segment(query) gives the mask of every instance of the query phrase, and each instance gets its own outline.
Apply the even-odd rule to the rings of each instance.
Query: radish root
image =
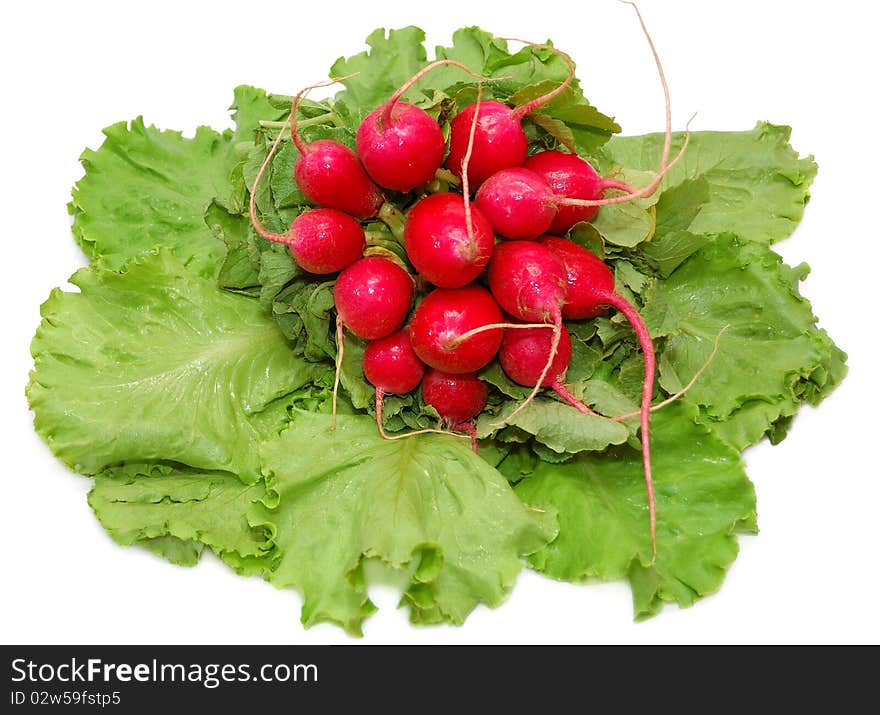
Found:
[[[690,390],[714,359],[718,351],[721,337],[727,329],[731,327],[730,324],[725,324],[719,331],[715,338],[713,348],[703,365],[696,371],[689,382],[681,389],[669,397],[657,404],[651,407],[651,412],[657,411],[674,402],[683,396]],[[640,415],[640,411],[635,411],[629,413],[609,418],[614,421],[623,421]]]
[[[477,327],[465,332],[460,335],[448,344],[451,349],[458,347],[464,341],[474,336],[490,330],[505,329],[551,328],[554,326],[546,323],[495,323]]]
[[[379,432],[382,438],[389,441],[393,441],[411,437],[421,434],[431,433],[449,435],[460,438],[468,438],[468,435],[459,434],[446,430],[429,428],[417,430],[403,434],[393,435],[388,435],[384,428],[383,417],[383,411],[385,391],[377,387],[375,394],[375,401],[376,421]]]
[[[476,129],[479,118],[479,111],[482,95],[482,85],[477,85],[476,107],[470,128],[467,149],[462,161],[462,175],[461,179],[464,205],[466,228],[469,241],[471,248],[476,248],[477,244],[474,236],[471,206],[470,201],[470,192],[468,174],[468,170],[469,164],[472,154]]]
[[[335,364],[335,371],[333,388],[332,393],[332,410],[331,431],[335,431],[337,424],[337,405],[342,363],[344,354],[344,325],[337,312],[336,321],[336,334],[337,352]]]
[[[647,186],[640,190],[630,190],[626,195],[604,199],[585,200],[560,197],[555,202],[559,205],[565,205],[591,207],[623,203],[636,199],[650,197],[659,187],[664,177],[680,160],[684,154],[690,141],[689,121],[687,125],[684,141],[679,151],[672,161],[669,161],[672,133],[671,100],[668,86],[659,55],[641,14],[635,3],[628,0],[620,0],[626,4],[631,5],[636,13],[641,27],[651,50],[662,86],[665,102],[665,130],[664,141],[659,168],[655,177]],[[606,188],[624,188],[615,181],[613,186],[606,186]]]
[[[575,66],[569,55],[551,45],[535,43],[517,38],[502,37],[497,39],[507,41],[520,42],[533,48],[549,50],[561,58],[568,68],[568,74],[565,80],[552,90],[513,109],[512,113],[515,118],[520,119],[548,103],[561,94],[568,88],[573,80],[575,72]]]
[[[641,422],[641,440],[645,483],[648,500],[652,554],[652,563],[657,559],[656,525],[657,524],[656,503],[651,466],[649,424],[655,372],[655,357],[652,340],[642,317],[632,304],[616,294],[610,293],[603,298],[602,302],[619,310],[631,324],[638,338],[644,356],[645,370],[640,412]]]

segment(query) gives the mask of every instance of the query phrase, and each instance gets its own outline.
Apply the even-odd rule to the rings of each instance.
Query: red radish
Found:
[[[470,105],[456,115],[450,124],[450,150],[445,165],[455,174],[461,178],[463,160],[467,149],[471,125],[476,118],[477,128],[470,165],[466,169],[468,180],[474,185],[480,184],[501,169],[523,165],[526,159],[528,150],[528,142],[522,126],[522,119],[560,94],[569,86],[574,76],[574,65],[566,54],[550,46],[531,43],[526,43],[536,48],[551,50],[564,60],[569,70],[568,76],[560,85],[544,95],[514,108],[494,100]]]
[[[458,288],[474,280],[486,266],[494,248],[494,234],[489,223],[479,210],[471,207],[470,232],[468,224],[464,199],[461,195],[450,193],[436,193],[428,196],[417,203],[407,215],[404,233],[405,248],[409,259],[420,275],[433,284],[442,288]]]
[[[249,211],[251,222],[256,232],[265,239],[287,245],[295,262],[306,271],[317,274],[334,273],[347,267],[362,255],[365,245],[365,233],[360,223],[350,216],[336,209],[322,208],[308,210],[296,217],[285,234],[276,234],[265,229],[257,216],[256,203],[256,193],[260,182],[280,143],[283,131],[276,139],[256,176],[250,195]]]
[[[546,247],[530,241],[501,242],[496,248],[489,266],[488,278],[492,294],[504,310],[521,320],[554,324],[561,323],[561,309],[566,301],[567,289],[565,268],[558,258]]]
[[[384,200],[382,192],[370,179],[354,152],[341,142],[328,139],[317,140],[310,143],[304,142],[297,132],[296,113],[304,94],[310,89],[331,84],[339,80],[317,84],[300,91],[293,100],[290,118],[291,137],[300,153],[294,166],[294,177],[299,188],[308,199],[319,206],[337,209],[363,220],[376,216]]]
[[[602,178],[589,163],[577,155],[558,151],[543,151],[529,157],[525,164],[525,168],[535,173],[545,181],[555,196],[577,199],[595,200],[602,198],[606,190],[617,189],[631,194],[637,191],[626,183]],[[580,206],[562,205],[557,207],[556,215],[547,228],[535,235],[547,232],[560,235],[565,233],[575,224],[582,221],[592,221],[598,213],[600,206]]]
[[[413,279],[405,270],[390,260],[379,257],[367,257],[356,261],[337,277],[334,289],[334,301],[340,321],[355,335],[370,340],[384,337],[401,327],[410,308],[414,291]]]
[[[604,312],[606,306],[595,303],[594,297],[596,293],[614,293],[614,277],[604,262],[591,252],[569,240],[548,235],[541,238],[538,243],[549,249],[562,263],[565,268],[567,276],[567,299],[562,308],[563,319],[576,320],[596,317]]]
[[[497,233],[509,239],[533,239],[547,232],[557,213],[547,183],[535,173],[524,168],[515,167],[501,170],[495,173],[482,184],[476,195],[475,203]]]
[[[458,374],[476,371],[490,362],[497,353],[502,340],[502,329],[495,326],[462,340],[461,336],[470,331],[499,323],[502,318],[501,310],[488,291],[474,284],[457,289],[437,289],[428,294],[415,310],[410,323],[410,335],[414,351],[429,366],[449,373]]]
[[[551,343],[543,369],[537,378],[531,393],[505,420],[509,420],[532,401],[549,374],[557,353],[563,330],[561,309],[565,302],[567,290],[565,269],[562,264],[547,248],[530,241],[502,242],[497,248],[490,263],[488,275],[490,287],[493,295],[505,310],[521,320],[549,324],[553,329]]]
[[[422,384],[422,395],[425,402],[435,408],[443,421],[455,430],[463,431],[471,437],[472,449],[477,452],[476,430],[472,421],[485,407],[488,396],[488,386],[477,377],[476,373],[452,374],[432,369],[425,374]]]
[[[432,180],[437,169],[441,166],[446,150],[445,139],[437,121],[421,108],[399,100],[415,83],[434,68],[445,65],[455,66],[480,79],[486,79],[457,61],[445,59],[433,62],[421,70],[397,90],[388,101],[367,115],[359,126],[356,137],[357,154],[370,177],[382,187],[403,192],[407,192]]]
[[[550,353],[552,341],[552,332],[547,327],[506,331],[499,352],[499,361],[503,370],[513,381],[532,388],[540,382],[541,387],[549,387],[567,402],[584,414],[596,414],[570,393],[564,384],[566,373],[572,357],[572,342],[568,331],[563,328],[560,335],[559,344],[548,373],[541,379],[542,374]]]
[[[425,402],[436,409],[441,418],[454,426],[472,419],[481,412],[485,406],[488,395],[488,386],[473,373],[451,374],[433,368],[428,370],[422,381],[422,394]]]
[[[402,395],[410,392],[418,386],[425,372],[425,366],[419,359],[412,348],[408,333],[405,329],[371,342],[366,347],[363,358],[363,368],[366,379],[380,391]]]
[[[651,470],[649,428],[649,421],[654,382],[655,358],[652,340],[644,321],[634,306],[622,297],[614,293],[614,280],[612,272],[603,261],[589,251],[570,241],[555,237],[544,237],[540,245],[557,257],[563,264],[568,275],[573,278],[568,287],[568,300],[574,311],[573,317],[599,314],[605,307],[615,307],[630,321],[639,341],[645,359],[645,370],[640,411],[643,461],[649,508],[652,549],[656,559],[656,507]]]

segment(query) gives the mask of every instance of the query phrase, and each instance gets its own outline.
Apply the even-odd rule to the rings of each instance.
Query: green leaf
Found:
[[[572,151],[588,155],[607,142],[614,133],[620,132],[621,128],[612,118],[605,115],[589,104],[575,83],[574,87],[570,86],[559,95],[540,108],[539,112],[530,114],[529,118],[559,140]],[[544,80],[522,88],[508,98],[509,102],[516,106],[523,104],[542,96],[559,86],[560,80]],[[557,123],[568,130],[563,132],[551,122]]]
[[[599,234],[605,244],[631,248],[651,239],[655,229],[655,212],[652,206],[646,206],[637,202],[627,202],[618,204],[611,204],[602,207],[597,216],[591,223],[594,228]]]
[[[261,120],[276,121],[286,120],[290,110],[290,102],[285,105],[272,101],[270,97],[264,90],[246,85],[240,85],[234,89],[234,102],[230,108],[233,112],[233,119],[236,126],[233,138],[233,142],[253,141],[256,133],[259,129]]]
[[[738,436],[731,441],[740,447],[759,439],[780,416],[790,416],[803,401],[817,402],[842,379],[844,358],[824,331],[818,329],[809,303],[797,291],[798,282],[806,276],[807,267],[791,268],[783,264],[780,257],[766,247],[725,234],[692,256],[665,281],[656,281],[642,313],[653,335],[667,337],[659,365],[660,385],[671,394],[683,387],[708,359],[717,335],[726,324],[730,326],[720,338],[718,353],[683,399],[700,406],[704,421],[726,421],[747,403],[761,402],[747,407],[747,424],[735,428]],[[819,371],[821,386],[811,377]],[[837,377],[828,381],[828,373]]]
[[[519,401],[506,401],[498,415],[482,413],[477,420],[477,434],[480,439],[492,436],[499,428],[494,424],[505,423],[514,426],[534,436],[539,441],[557,453],[572,453],[603,450],[610,445],[624,443],[630,434],[624,425],[598,416],[583,414],[568,404],[551,399],[538,397],[511,419],[509,415],[519,406]]]
[[[558,512],[560,529],[558,538],[529,559],[533,568],[552,577],[571,581],[628,579],[632,588],[636,616],[643,617],[655,614],[666,601],[689,607],[699,598],[717,590],[738,551],[735,533],[756,531],[755,492],[745,474],[739,454],[692,420],[696,409],[675,403],[652,416],[652,467],[657,498],[657,561],[652,564],[648,513],[641,456],[639,451],[624,446],[604,455],[583,454],[562,465],[539,463],[533,474],[516,485],[516,492],[526,504]]]
[[[811,156],[801,159],[788,142],[791,131],[789,127],[759,122],[753,130],[744,132],[694,132],[683,158],[663,180],[663,190],[678,186],[687,181],[705,180],[710,196],[688,226],[677,225],[678,230],[686,229],[696,234],[730,232],[760,243],[771,243],[788,237],[802,218],[804,207],[809,198],[809,188],[818,168]],[[603,147],[600,165],[605,173],[615,166],[645,170],[657,170],[664,137],[661,133],[631,137],[616,137]],[[675,133],[672,151],[673,157],[683,143],[683,134]]]
[[[330,432],[330,416],[300,412],[289,429],[262,447],[261,454],[271,489],[278,497],[253,508],[250,521],[271,530],[281,558],[268,579],[278,587],[296,587],[304,596],[302,620],[307,626],[325,620],[343,625],[349,633],[360,634],[362,621],[374,608],[367,595],[363,573],[365,559],[376,558],[397,569],[407,569],[410,581],[403,598],[415,622],[449,621],[460,624],[478,603],[495,606],[505,597],[521,567],[520,557],[538,549],[555,535],[552,516],[524,508],[499,472],[471,452],[466,440],[436,435],[422,435],[391,442],[381,439],[372,420],[362,416],[340,417],[335,431]]]
[[[215,197],[225,198],[231,191],[229,176],[235,161],[230,158],[229,137],[199,126],[193,139],[183,138],[180,132],[159,130],[137,118],[129,125],[122,121],[103,130],[106,138],[99,150],[86,150],[80,158],[87,174],[75,185],[71,206],[74,237],[89,257],[114,270],[122,269],[132,258],[159,246],[171,249],[186,266],[201,276],[216,277],[224,256],[224,247],[205,223],[205,212]]]
[[[250,245],[251,228],[249,218],[229,211],[216,202],[212,202],[206,212],[205,221],[217,238],[223,241],[226,248],[226,256],[218,274],[218,282],[221,287],[237,290],[244,290],[250,288],[258,288],[260,284],[259,266],[255,265]]]
[[[343,81],[345,88],[336,98],[343,101],[349,108],[356,108],[357,124],[368,113],[388,99],[398,88],[426,64],[426,53],[423,43],[426,35],[420,28],[410,26],[400,29],[387,30],[380,28],[371,33],[366,40],[371,50],[347,58],[340,57],[331,67],[331,77],[338,77],[356,73],[357,75]],[[405,96],[411,99],[411,93]]]
[[[231,471],[252,482],[260,472],[256,446],[262,435],[251,421],[273,401],[302,386],[326,368],[311,365],[295,358],[273,320],[262,312],[257,301],[220,290],[212,281],[195,277],[166,251],[147,255],[122,274],[98,268],[83,269],[70,278],[80,293],[66,293],[56,289],[42,307],[43,320],[31,346],[36,365],[27,390],[37,430],[59,458],[78,471],[91,474],[123,461],[175,460],[199,468]]]
[[[668,232],[639,247],[640,251],[654,263],[662,277],[667,278],[685,261],[694,253],[698,251],[710,241],[710,237],[703,234],[696,234],[683,230]]]
[[[263,481],[250,485],[243,484],[236,475],[222,472],[206,472],[178,466],[141,464],[131,464],[109,470],[97,476],[89,496],[89,503],[101,523],[115,541],[124,546],[139,544],[180,565],[192,565],[198,561],[202,544],[209,546],[214,552],[238,565],[247,563],[254,567],[256,561],[265,557],[271,546],[266,533],[249,525],[246,514],[252,503],[267,496]]]

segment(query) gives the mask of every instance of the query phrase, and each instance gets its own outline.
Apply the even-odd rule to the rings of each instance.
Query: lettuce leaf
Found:
[[[123,268],[132,258],[160,246],[170,249],[192,271],[203,277],[215,277],[224,256],[224,244],[216,238],[204,220],[205,212],[215,197],[225,198],[232,192],[228,177],[237,159],[231,152],[228,134],[222,135],[207,127],[198,127],[194,139],[185,139],[180,132],[158,130],[139,117],[130,123],[121,122],[104,129],[106,139],[98,150],[86,150],[80,158],[86,173],[74,188],[70,211],[74,216],[73,235],[88,257],[115,271]]]
[[[269,530],[280,553],[280,561],[267,578],[278,587],[293,587],[304,593],[302,620],[307,626],[324,620],[337,623],[353,634],[360,634],[362,621],[375,609],[365,590],[363,562],[372,557],[411,574],[403,599],[414,623],[461,622],[480,602],[493,607],[505,597],[521,567],[520,556],[534,552],[555,536],[555,520],[548,514],[523,507],[502,476],[469,450],[468,441],[426,434],[391,442],[381,439],[371,418],[360,416],[341,417],[332,432],[330,416],[304,412],[297,414],[290,429],[263,445],[260,452],[272,497],[250,510],[250,522]]]
[[[659,384],[670,393],[682,388],[708,359],[717,335],[725,325],[729,326],[720,339],[718,353],[685,397],[686,401],[700,407],[700,421],[717,426],[738,449],[758,441],[780,418],[792,416],[802,402],[817,404],[845,375],[845,356],[816,324],[809,302],[799,294],[797,285],[809,271],[805,265],[790,269],[773,250],[725,233],[690,258],[665,281],[656,281],[642,313],[653,336],[666,338],[659,364]],[[723,423],[735,417],[735,423],[724,428]]]
[[[705,198],[694,212],[693,196],[681,191],[676,198],[687,202],[687,209],[681,209],[681,215],[694,215],[689,223],[678,227],[696,234],[733,233],[767,245],[788,237],[800,221],[809,196],[809,188],[818,170],[812,156],[803,158],[788,144],[791,128],[760,122],[749,132],[695,132],[682,159],[663,180],[663,191],[688,182],[703,180],[706,184]],[[664,138],[662,133],[642,136],[616,137],[606,144],[597,158],[604,174],[618,166],[633,170],[654,171],[658,165]],[[683,142],[683,134],[675,133],[671,150],[674,156]],[[665,214],[680,210],[671,202],[667,202]],[[658,209],[658,224],[664,220]]]
[[[67,293],[56,289],[42,307],[43,321],[31,345],[35,363],[27,393],[35,417],[35,427],[57,456],[79,472],[93,474],[122,461],[174,460],[198,468],[230,471],[251,482],[259,476],[258,443],[263,435],[254,419],[274,401],[303,386],[326,368],[296,359],[276,325],[256,301],[218,289],[214,282],[194,276],[167,250],[147,254],[121,274],[98,267],[80,270],[70,280],[81,292]]]
[[[603,455],[582,454],[567,463],[552,465],[540,461],[532,474],[517,484],[516,492],[526,504],[558,512],[559,535],[553,542],[530,557],[531,567],[554,578],[572,581],[629,579],[637,618],[655,614],[665,601],[687,606],[718,589],[738,550],[735,533],[756,531],[755,494],[738,453],[693,420],[697,409],[676,403],[655,414],[652,420],[653,475],[657,497],[657,562],[652,562],[647,504],[640,451],[624,446]]]
[[[252,503],[267,496],[263,480],[249,485],[243,484],[236,475],[224,472],[209,472],[164,464],[131,464],[112,468],[98,475],[89,494],[89,503],[102,525],[116,542],[125,546],[139,544],[180,565],[195,565],[205,544],[226,561],[242,570],[246,563],[252,572],[271,549],[270,541],[265,531],[249,526],[246,515]]]

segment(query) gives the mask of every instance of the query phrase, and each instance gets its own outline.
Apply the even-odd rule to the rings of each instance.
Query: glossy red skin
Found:
[[[468,166],[468,177],[472,189],[500,170],[523,165],[528,154],[528,142],[519,118],[514,115],[511,108],[497,101],[490,100],[480,103],[479,112],[472,151]],[[470,131],[477,104],[471,104],[455,116],[450,123],[450,149],[445,166],[460,178],[462,171],[462,164],[469,142]]]
[[[367,257],[357,261],[347,268],[337,277],[334,289],[334,300],[340,319],[351,332],[364,339],[373,340],[387,336],[401,327],[409,311],[414,291],[413,280],[405,270],[391,261],[380,257]]]
[[[408,331],[400,330],[383,338],[370,342],[365,349],[362,363],[365,377],[373,386],[386,392],[400,395],[408,393],[415,389],[421,381],[426,368],[412,349]]]
[[[533,155],[526,160],[525,167],[543,178],[549,186],[551,195],[584,200],[594,200],[603,198],[604,181],[588,162],[574,154],[557,151],[545,151]],[[557,206],[556,216],[546,231],[552,234],[564,234],[575,224],[582,221],[591,221],[598,215],[599,206],[589,207],[565,206]]]
[[[563,263],[567,276],[567,298],[562,310],[563,318],[573,320],[597,317],[605,311],[608,305],[602,302],[603,297],[614,292],[614,277],[612,272],[600,258],[588,250],[566,239],[553,236],[545,236],[538,240],[540,244],[548,249]]]
[[[428,294],[415,310],[410,323],[410,336],[414,350],[421,360],[431,367],[448,373],[459,374],[476,371],[490,362],[497,353],[502,339],[503,329],[492,329],[471,337],[457,345],[453,343],[459,336],[475,328],[501,322],[502,318],[501,310],[488,291],[474,284],[456,289],[437,289]]]
[[[495,232],[508,239],[534,239],[548,231],[556,215],[556,208],[549,199],[552,195],[551,189],[539,175],[521,166],[498,171],[481,184],[475,200],[476,204],[488,220]]]
[[[306,271],[316,274],[325,274],[337,272],[345,268],[361,257],[365,246],[365,235],[361,224],[349,215],[335,209],[318,208],[305,211],[293,221],[287,235],[291,254],[297,264]]]
[[[295,163],[294,174],[297,185],[309,201],[321,207],[334,208],[363,220],[376,216],[384,200],[382,192],[370,179],[354,152],[343,144],[334,140],[317,140],[307,145],[307,151],[301,154]]]
[[[444,136],[437,122],[423,110],[411,104],[399,101],[393,107],[390,122],[384,123],[384,115],[387,108],[385,104],[368,114],[359,126],[356,137],[357,154],[370,177],[380,186],[397,191],[407,192],[432,180],[437,169],[441,166],[446,149]]]
[[[509,378],[520,385],[534,387],[543,371],[550,353],[553,330],[548,328],[527,328],[521,329],[506,330],[498,356],[502,368]],[[572,343],[568,331],[563,328],[555,357],[542,383],[543,388],[559,383],[563,383],[572,355]]]
[[[489,265],[488,276],[490,288],[494,297],[505,311],[526,322],[553,322],[560,314],[560,310],[566,299],[566,273],[563,265],[548,248],[531,241],[510,241],[498,244]]]
[[[422,381],[422,395],[425,402],[433,407],[441,417],[454,425],[471,420],[482,411],[486,404],[488,396],[488,387],[474,372],[459,374],[450,374],[432,368],[428,370]]]
[[[494,248],[494,234],[491,226],[476,205],[471,204],[471,220],[474,242],[469,239],[466,223],[463,196],[451,193],[437,193],[429,195],[417,203],[408,213],[405,224],[404,241],[408,258],[421,276],[434,285],[443,288],[458,288],[471,282],[481,273],[489,261]]]

